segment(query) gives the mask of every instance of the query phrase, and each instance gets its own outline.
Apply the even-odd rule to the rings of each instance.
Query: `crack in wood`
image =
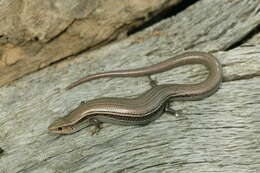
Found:
[[[245,129],[246,128],[247,130],[248,126],[224,126],[222,127],[208,127],[194,128],[187,128],[187,130],[205,130],[203,129],[208,130],[223,129]]]
[[[78,20],[74,19],[66,26],[66,27],[53,37],[51,39],[46,42],[46,44],[49,44],[55,40],[56,40],[62,36],[62,35],[66,34],[68,30],[75,22],[76,21]]]
[[[225,46],[227,47],[222,50],[224,51],[228,51],[230,50],[238,47],[245,43],[256,35],[260,33],[260,23],[257,25],[245,35],[238,40],[237,42],[231,43],[232,44]]]
[[[0,156],[4,151],[0,146]]]
[[[164,163],[160,163],[148,166],[143,168],[142,170],[146,170],[146,169],[158,167],[164,165],[171,165],[167,162],[162,162]]]
[[[226,77],[224,77],[222,82],[228,82],[240,80],[245,80],[254,78],[260,76],[260,72],[256,72],[256,73],[246,75],[238,76],[233,77],[230,79]]]
[[[183,11],[190,6],[196,3],[199,0],[191,0],[187,1],[184,1],[180,3],[177,5],[176,4],[170,7],[163,10],[164,11],[157,12],[157,14],[149,20],[141,25],[136,27],[131,28],[127,33],[128,36],[132,35],[149,27],[167,18],[169,18],[176,15],[182,11]]]

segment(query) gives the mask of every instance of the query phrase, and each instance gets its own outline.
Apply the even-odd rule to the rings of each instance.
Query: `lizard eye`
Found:
[[[58,130],[61,131],[62,129],[62,127],[58,127]]]

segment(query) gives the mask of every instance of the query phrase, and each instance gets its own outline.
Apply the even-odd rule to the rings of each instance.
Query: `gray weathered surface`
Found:
[[[260,47],[257,37],[250,40],[250,44],[226,51],[225,49],[239,41],[259,24],[259,7],[249,8],[246,1],[218,1],[204,0],[187,9],[176,16],[166,20],[128,39],[91,52],[85,53],[62,63],[57,64],[22,79],[9,86],[1,87],[0,92],[0,146],[6,151],[0,157],[0,172],[135,172],[260,172],[260,115]],[[172,102],[172,108],[184,111],[177,118],[166,114],[159,119],[144,127],[128,127],[104,124],[104,129],[96,136],[90,136],[90,129],[85,129],[73,135],[61,136],[47,133],[47,126],[58,117],[62,117],[82,101],[104,96],[130,96],[139,94],[149,88],[149,82],[146,77],[134,78],[101,79],[84,84],[67,92],[63,92],[62,88],[83,76],[96,72],[145,66],[164,60],[188,48],[195,50],[212,51],[223,65],[225,81],[217,93],[210,97],[201,101]],[[161,83],[188,83],[202,80],[207,73],[199,66],[185,66],[165,73],[152,76]],[[244,12],[241,18],[235,16]],[[234,25],[225,25],[232,22]],[[206,12],[207,7],[211,10]]]

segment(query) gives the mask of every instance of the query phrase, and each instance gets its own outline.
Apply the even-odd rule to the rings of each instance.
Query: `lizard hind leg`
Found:
[[[91,136],[98,134],[102,127],[101,128],[101,123],[98,119],[92,118],[90,120],[89,118],[89,123],[92,125],[94,125],[94,130],[91,131]]]
[[[150,74],[148,77],[148,78],[150,81],[149,85],[152,87],[158,86],[157,85],[157,81],[151,78]]]
[[[165,107],[165,112],[171,114],[169,115],[177,116],[182,113],[181,110],[175,110],[170,107],[170,102],[167,102],[166,106]]]

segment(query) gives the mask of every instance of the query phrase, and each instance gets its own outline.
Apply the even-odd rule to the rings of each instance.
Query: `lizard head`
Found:
[[[84,102],[82,102],[79,106],[70,112],[69,114],[64,117],[60,118],[56,120],[52,123],[50,125],[48,128],[48,131],[52,133],[61,134],[71,134],[77,132],[82,129],[90,126],[90,123],[88,123],[89,118],[86,114],[86,103]]]
[[[76,123],[67,123],[69,122],[65,120],[67,119],[62,118],[55,120],[53,123],[52,122],[48,128],[48,130],[50,133],[61,134],[71,134],[80,131],[80,130],[88,127],[92,124],[88,123],[88,120],[86,119],[84,119]]]
[[[69,125],[65,125],[67,124],[63,121],[65,120],[61,118],[56,120],[48,127],[48,131],[52,133],[61,134],[70,134],[75,132],[75,128],[74,130],[73,126]]]

